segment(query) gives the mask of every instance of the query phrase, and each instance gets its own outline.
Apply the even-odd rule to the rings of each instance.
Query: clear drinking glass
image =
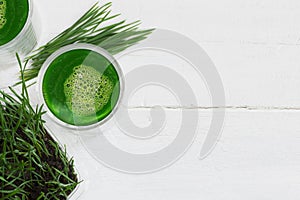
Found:
[[[64,127],[75,129],[86,129],[94,127],[104,123],[112,117],[119,105],[123,92],[124,81],[123,74],[119,65],[112,55],[103,49],[97,46],[89,44],[73,44],[62,48],[50,56],[43,65],[39,73],[38,79],[39,103],[44,104],[48,115],[56,122]]]
[[[34,10],[33,0],[21,0],[20,2],[9,0],[0,0],[0,27],[0,31],[9,31],[5,35],[3,41],[0,41],[0,67],[13,63],[17,62],[15,54],[17,53],[21,56],[25,56],[31,52],[37,44],[37,40],[38,18],[36,13]],[[23,18],[27,15],[26,19]],[[10,21],[10,19],[14,19]],[[20,17],[20,19],[17,18]]]

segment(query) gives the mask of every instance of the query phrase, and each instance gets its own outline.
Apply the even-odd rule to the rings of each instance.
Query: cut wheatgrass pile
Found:
[[[44,127],[44,122],[42,119],[43,112],[41,107],[38,106],[34,109],[30,104],[26,85],[24,79],[24,72],[25,68],[22,67],[19,57],[17,56],[21,70],[22,84],[22,90],[20,94],[12,88],[9,88],[9,93],[0,90],[0,200],[65,200],[78,185],[78,180],[74,170],[73,160],[68,158],[65,151],[61,149],[58,143],[52,138]]]
[[[111,10],[112,3],[110,2],[100,7],[97,3],[89,10],[76,22],[70,27],[43,46],[34,51],[26,60],[31,62],[31,68],[26,69],[24,75],[25,81],[31,80],[37,77],[40,69],[49,56],[62,47],[72,44],[79,43],[86,43],[98,46],[104,49],[113,55],[117,54],[145,39],[154,31],[154,29],[140,30],[140,21],[136,21],[131,23],[126,23],[126,19],[116,22],[120,14],[112,15]]]

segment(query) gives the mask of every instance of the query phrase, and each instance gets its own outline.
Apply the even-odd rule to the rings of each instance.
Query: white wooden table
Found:
[[[84,183],[84,192],[79,199],[86,200],[94,199],[123,200],[180,200],[184,199],[193,200],[251,200],[255,199],[262,200],[294,200],[300,198],[300,90],[300,2],[296,0],[188,0],[184,1],[174,0],[113,0],[113,11],[122,14],[122,18],[130,20],[141,19],[145,28],[154,27],[168,29],[179,32],[195,40],[207,53],[213,61],[223,81],[226,97],[226,120],[221,138],[213,152],[205,160],[199,160],[200,149],[210,122],[211,111],[209,97],[201,79],[192,79],[191,84],[198,85],[201,92],[198,105],[183,105],[199,111],[201,120],[199,135],[193,145],[181,159],[171,166],[159,172],[141,175],[135,175],[118,172],[99,163],[83,147],[78,137],[65,131],[57,132],[57,138],[67,146],[68,153],[73,156]],[[137,93],[132,99],[130,111],[132,118],[142,125],[149,123],[149,109],[156,105],[164,106],[170,118],[170,123],[165,127],[166,131],[148,144],[144,140],[141,144],[132,142],[123,137],[110,137],[111,142],[131,152],[146,152],[166,144],[173,138],[176,131],[176,116],[183,110],[170,95],[155,87],[151,87]],[[90,0],[71,0],[57,1],[35,0],[42,22],[41,45],[66,28],[87,10],[96,1]],[[6,72],[13,74],[16,69],[8,68]],[[5,85],[8,80],[1,78],[0,84]],[[53,125],[53,130],[59,129]]]

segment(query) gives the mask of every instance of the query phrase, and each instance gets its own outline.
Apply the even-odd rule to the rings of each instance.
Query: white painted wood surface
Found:
[[[200,199],[209,200],[257,200],[294,200],[300,198],[300,127],[299,123],[300,115],[300,42],[300,2],[296,0],[188,0],[184,1],[174,0],[113,0],[113,11],[123,13],[122,17],[130,20],[141,19],[144,27],[155,27],[173,30],[190,37],[203,47],[215,64],[223,81],[226,95],[227,114],[222,137],[212,154],[204,160],[198,159],[202,143],[210,122],[209,96],[201,79],[194,79],[189,82],[199,90],[198,105],[183,105],[200,111],[200,131],[199,136],[191,148],[182,159],[170,167],[157,173],[142,175],[130,175],[114,171],[96,162],[81,144],[79,138],[54,125],[50,125],[60,141],[67,146],[69,154],[73,155],[84,182],[84,192],[80,199],[85,200],[95,199],[154,200],[158,199],[167,200],[196,200]],[[171,115],[170,122],[175,121],[166,127],[166,131],[150,144],[133,142],[122,136],[110,134],[110,141],[129,151],[149,151],[168,144],[176,132],[175,118],[180,112],[181,108],[171,96],[163,90],[151,87],[137,93],[130,103],[133,118],[141,125],[149,123],[149,106],[158,105],[173,107],[165,111]],[[44,43],[67,27],[88,9],[96,1],[90,0],[71,0],[57,1],[35,0],[43,24],[40,44]],[[17,68],[4,68],[1,73],[9,72],[10,75],[0,80],[0,86],[6,85]],[[187,68],[186,75],[192,77],[193,73]],[[137,58],[131,62],[138,62]],[[128,63],[125,59],[122,63]]]

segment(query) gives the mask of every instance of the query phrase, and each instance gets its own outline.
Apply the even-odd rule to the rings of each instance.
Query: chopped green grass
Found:
[[[113,55],[119,53],[145,39],[154,31],[154,29],[142,30],[139,29],[140,21],[136,21],[131,23],[127,23],[123,20],[116,22],[117,17],[121,14],[112,15],[110,10],[112,3],[110,2],[100,7],[97,3],[89,10],[77,21],[70,27],[54,38],[45,45],[40,47],[26,58],[31,61],[31,67],[26,70],[24,74],[25,81],[27,81],[37,77],[40,69],[49,56],[62,47],[76,43],[87,43],[96,45],[106,50]],[[112,21],[114,22],[111,24],[107,24]]]
[[[44,113],[39,105],[35,109],[30,105],[28,92],[24,79],[24,72],[27,62],[23,68],[17,55],[21,71],[22,82],[22,90],[20,95],[13,88],[9,88],[11,95],[0,90],[0,200],[54,200],[58,200],[67,199],[67,196],[75,189],[78,184],[77,177],[74,170],[73,159],[68,159],[65,151],[61,149],[57,142],[50,136],[44,127],[44,122],[41,117]]]

